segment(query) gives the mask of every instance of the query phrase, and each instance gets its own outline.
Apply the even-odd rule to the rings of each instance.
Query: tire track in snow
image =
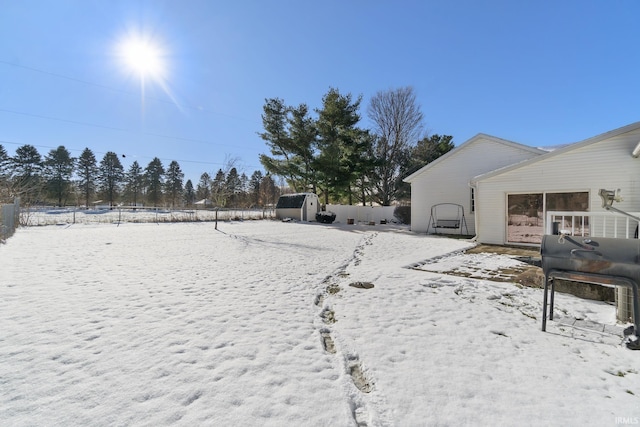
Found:
[[[351,264],[356,266],[360,264],[366,248],[379,233],[375,232],[366,234],[356,246],[352,256],[321,282],[323,290],[314,297],[314,304],[317,308],[320,322],[319,331],[323,348],[326,352],[339,358],[341,366],[351,378],[354,390],[348,391],[349,404],[355,424],[360,427],[375,425],[374,414],[369,408],[363,396],[375,391],[374,382],[366,373],[358,354],[344,352],[336,341],[331,327],[337,322],[336,315],[331,304],[331,298],[340,292],[339,282],[350,275],[346,271]]]

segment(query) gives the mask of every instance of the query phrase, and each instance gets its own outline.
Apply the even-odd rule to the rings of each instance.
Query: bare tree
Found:
[[[416,96],[412,87],[401,88],[378,92],[371,100],[367,112],[368,116],[373,123],[374,127],[373,131],[377,136],[376,140],[375,153],[378,163],[376,169],[375,192],[374,196],[377,202],[385,206],[389,205],[395,198],[400,180],[400,170],[406,153],[418,140],[423,128],[423,115],[416,101]]]

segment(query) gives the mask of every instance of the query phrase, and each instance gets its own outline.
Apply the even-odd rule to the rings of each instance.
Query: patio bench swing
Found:
[[[462,205],[451,203],[442,203],[431,206],[431,214],[429,224],[434,230],[436,235],[439,229],[460,230],[460,235],[463,235],[463,227],[467,235],[469,234],[464,213],[464,209]]]

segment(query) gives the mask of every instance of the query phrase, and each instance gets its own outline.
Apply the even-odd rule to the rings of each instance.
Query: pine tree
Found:
[[[307,191],[311,188],[315,191],[316,180],[315,182],[314,163],[317,140],[317,132],[315,120],[309,116],[309,109],[306,104],[301,104],[297,107],[287,107],[282,99],[277,98],[267,99],[263,108],[264,112],[262,116],[265,132],[259,134],[261,138],[267,142],[271,155],[261,154],[260,160],[266,171],[275,175],[283,177],[295,191]]]
[[[159,158],[155,157],[148,165],[145,169],[144,178],[147,198],[148,202],[152,204],[152,206],[159,206],[162,201],[163,194],[162,190],[164,183],[164,178],[165,171],[161,161]]]
[[[248,186],[249,199],[252,206],[256,206],[260,205],[260,193],[261,183],[263,179],[263,175],[261,171],[255,170],[251,176]]]
[[[288,132],[287,125],[287,117],[289,110],[282,99],[275,98],[265,100],[262,117],[264,132],[258,134],[264,140],[265,140],[270,149],[271,156],[264,154],[260,154],[260,161],[268,172],[281,176],[292,182],[296,182],[296,175],[295,168],[292,163],[294,152],[294,147]]]
[[[275,206],[277,199],[279,195],[274,181],[270,175],[266,175],[262,180],[260,187],[260,192],[261,202],[263,206]]]
[[[171,206],[174,207],[176,206],[176,201],[180,200],[183,190],[183,184],[184,174],[181,169],[177,161],[173,160],[170,164],[165,175],[165,191],[170,200]]]
[[[332,88],[323,98],[323,107],[317,111],[319,116],[317,122],[319,154],[315,161],[318,180],[318,185],[324,193],[324,202],[329,203],[330,195],[337,200],[343,195],[348,194],[355,178],[350,168],[349,158],[354,151],[359,133],[356,126],[360,119],[358,112],[362,97],[353,100],[351,94],[343,95],[336,89]]]
[[[205,172],[200,177],[196,190],[196,198],[199,200],[210,199],[211,195],[211,178],[209,174]]]
[[[0,179],[4,177],[8,176],[9,172],[10,157],[9,157],[7,152],[5,148],[0,143]]]
[[[63,206],[62,200],[69,194],[71,183],[71,178],[74,170],[75,160],[71,156],[68,150],[64,146],[60,146],[56,149],[52,149],[45,158],[44,162],[46,182],[49,192],[57,201],[57,206]]]
[[[185,183],[183,195],[184,201],[188,207],[192,206],[195,203],[196,195],[192,182],[189,178]]]
[[[95,192],[96,186],[96,182],[98,178],[98,168],[96,162],[97,162],[93,152],[89,148],[85,148],[78,159],[77,164],[76,172],[79,178],[78,184],[84,197],[85,207],[89,207],[89,202],[91,195]]]
[[[9,170],[10,158],[7,152],[4,147],[0,143],[0,202],[5,200],[9,201]]]
[[[107,200],[110,207],[114,206],[120,190],[120,186],[124,177],[124,170],[117,154],[113,152],[107,152],[100,163],[99,169],[98,180],[100,184],[100,189],[104,196]]]
[[[29,144],[19,147],[16,151],[15,156],[11,158],[10,167],[12,184],[14,189],[13,191],[15,195],[24,196],[26,204],[28,204],[34,201],[34,200],[40,192],[40,188],[42,176],[42,157],[34,146]]]
[[[226,177],[225,184],[225,192],[228,196],[228,199],[230,207],[237,207],[238,197],[241,190],[241,182],[236,168],[234,166],[229,172]]]
[[[309,116],[309,110],[306,104],[301,104],[295,108],[290,108],[290,114],[288,118],[289,133],[294,149],[292,160],[292,168],[296,173],[298,178],[294,186],[295,191],[305,192],[309,191],[316,192],[316,178],[315,163],[318,139],[318,131],[316,121]]]
[[[136,160],[130,165],[130,166],[125,176],[125,195],[133,206],[137,206],[140,200],[144,186],[144,177],[142,168]]]
[[[219,169],[215,177],[212,182],[211,187],[211,196],[215,206],[220,207],[225,207],[227,200],[228,196],[226,186],[226,176],[223,170]]]

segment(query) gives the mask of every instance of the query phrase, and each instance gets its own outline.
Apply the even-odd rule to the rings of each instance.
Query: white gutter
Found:
[[[475,184],[471,180],[468,185],[473,191],[474,199],[474,208],[473,212],[474,216],[474,230],[475,234],[473,238],[470,240],[475,241],[477,241],[477,236],[479,228],[478,229],[479,216],[477,207],[478,205],[477,200],[478,202],[478,190]]]

